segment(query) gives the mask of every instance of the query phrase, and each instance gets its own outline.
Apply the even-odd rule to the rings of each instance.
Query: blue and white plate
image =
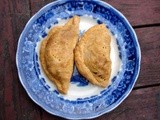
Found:
[[[141,56],[140,49],[136,35],[134,31],[129,23],[125,17],[118,11],[110,5],[104,2],[97,0],[58,0],[60,1],[53,2],[49,4],[44,7],[37,13],[31,18],[25,27],[19,39],[16,58],[17,67],[20,80],[23,86],[32,100],[41,107],[48,112],[55,115],[70,119],[83,119],[94,118],[109,112],[114,109],[128,96],[132,89],[137,79],[139,73],[140,67],[140,62]],[[104,89],[93,85],[88,82],[84,77],[80,75],[75,66],[70,85],[69,90],[67,95],[63,95],[59,93],[54,85],[44,74],[39,61],[39,47],[41,42],[46,36],[51,27],[65,24],[68,19],[76,15],[81,16],[80,29],[80,36],[88,29],[94,25],[104,23],[109,30],[112,37],[111,48],[112,72],[110,80],[111,80],[111,84]]]

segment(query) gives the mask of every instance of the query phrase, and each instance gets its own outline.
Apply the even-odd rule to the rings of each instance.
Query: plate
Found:
[[[76,0],[58,0],[60,1],[53,2],[49,4],[44,7],[31,18],[26,25],[19,39],[16,57],[16,62],[18,70],[20,81],[23,86],[31,99],[45,110],[50,113],[64,118],[71,119],[85,119],[94,118],[111,111],[121,104],[124,99],[128,96],[132,89],[137,79],[139,73],[140,67],[140,62],[141,56],[140,49],[136,34],[131,26],[125,17],[120,12],[110,5],[104,2],[97,0]],[[111,84],[104,89],[93,85],[88,82],[84,77],[80,75],[75,66],[71,81],[69,90],[67,95],[63,95],[59,93],[54,85],[44,74],[39,61],[39,47],[41,42],[46,36],[51,27],[65,24],[68,19],[75,15],[79,15],[81,19],[80,26],[80,36],[88,29],[96,24],[104,23],[109,30],[112,37],[111,48],[112,72],[110,80],[111,80]]]

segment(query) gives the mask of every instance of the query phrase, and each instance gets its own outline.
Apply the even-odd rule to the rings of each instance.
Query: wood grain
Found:
[[[136,90],[132,91],[128,98],[116,109],[110,113],[102,116],[94,120],[106,120],[104,119],[111,120],[145,120],[158,120],[158,108],[156,103],[157,101],[157,94],[159,94],[160,92],[160,87],[154,87],[150,88],[147,88],[139,90]]]
[[[107,2],[124,14],[134,27],[135,26],[151,24],[160,23],[160,1],[158,0],[128,0],[103,0]]]
[[[10,26],[11,26],[11,17],[2,17],[5,18],[1,20],[1,24],[0,25],[3,29],[4,30],[0,32],[1,33],[0,35],[4,37],[1,40],[2,48],[1,60],[2,58],[2,63],[0,67],[1,68],[4,68],[2,69],[1,70],[2,74],[1,78],[2,77],[3,84],[3,88],[1,88],[3,92],[2,93],[3,98],[3,102],[2,102],[4,106],[3,108],[6,108],[2,111],[4,112],[4,117],[7,119],[9,119],[8,113],[9,114],[15,119],[16,118],[14,109],[13,94],[13,74],[14,74],[12,70],[11,63],[14,55],[12,55],[13,43],[14,42],[12,38],[13,38],[13,32]]]
[[[14,13],[18,14],[16,13],[22,13],[26,14],[29,13],[30,9],[29,11],[29,1],[27,0],[0,0],[0,13],[3,14],[16,14]]]
[[[44,0],[46,1],[42,0],[33,0],[35,1],[31,0],[30,0],[31,10],[31,14],[32,16],[37,12],[43,7],[49,3],[54,2],[52,1],[57,1],[55,0]]]
[[[6,1],[2,0],[0,6],[3,10],[0,10],[0,19],[1,17],[0,24],[0,35],[2,36],[0,40],[0,58],[1,56],[0,63],[0,82],[1,80],[0,89],[0,120],[13,120],[20,119],[18,120],[24,119],[22,120],[29,119],[40,119],[40,114],[39,107],[36,106],[30,99],[24,90],[24,89],[20,83],[18,78],[15,58],[16,54],[18,38],[22,31],[26,23],[29,19],[30,17],[29,12],[29,2],[25,0]]]
[[[160,84],[160,51],[160,27],[147,27],[149,28],[144,28],[136,29],[136,31],[140,45],[141,49],[141,53],[142,57],[141,62],[141,67],[140,74],[138,80],[136,84],[136,87],[143,86],[147,85]]]

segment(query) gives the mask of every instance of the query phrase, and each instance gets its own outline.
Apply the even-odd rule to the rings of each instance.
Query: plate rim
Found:
[[[101,0],[91,0],[94,2],[103,6],[111,8],[113,10],[118,13],[120,17],[122,17],[128,26],[128,27],[132,33],[134,38],[137,45],[136,48],[138,56],[138,60],[137,67],[138,65],[137,74],[133,77],[135,77],[132,86],[131,84],[131,88],[126,91],[126,94],[123,94],[122,98],[118,104],[117,104],[111,109],[107,111],[104,109],[105,110],[98,114],[98,113],[92,116],[83,116],[79,118],[78,118],[75,116],[70,116],[62,115],[59,111],[55,113],[55,111],[53,114],[53,112],[49,110],[45,107],[39,102],[34,99],[29,91],[25,85],[20,74],[20,70],[18,60],[19,54],[18,56],[19,50],[20,40],[22,39],[24,35],[26,30],[31,22],[32,21],[40,15],[40,13],[48,11],[46,9],[51,6],[55,6],[53,5],[64,3],[68,1],[73,1],[71,0],[58,0],[49,3],[44,6],[33,15],[26,24],[20,35],[19,39],[18,39],[16,55],[16,63],[18,75],[20,81],[23,87],[30,98],[33,101],[39,106],[47,112],[53,115],[54,115],[65,118],[70,119],[90,119],[101,116],[102,115],[108,113],[116,108],[128,97],[132,90],[138,78],[140,72],[141,60],[141,51],[137,36],[134,30],[129,22],[125,16],[118,10],[111,5],[106,2],[105,2]],[[83,0],[77,0],[80,1],[85,1]],[[85,0],[88,1],[90,0]]]

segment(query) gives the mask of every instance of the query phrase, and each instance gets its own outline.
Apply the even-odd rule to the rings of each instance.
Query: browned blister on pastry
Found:
[[[111,37],[109,33],[109,32],[104,24],[100,24],[102,25],[96,25],[91,28],[87,31],[86,31],[78,43],[75,49],[75,62],[78,69],[81,74],[89,81],[93,84],[103,87],[105,87],[110,84],[110,80],[111,68],[110,51],[110,47]]]
[[[76,16],[72,18],[63,26],[61,27],[56,27],[54,28],[58,30],[52,30],[52,34],[49,34],[48,38],[42,42],[41,49],[45,49],[43,50],[45,51],[41,50],[40,59],[42,55],[42,57],[45,57],[41,59],[41,64],[43,64],[43,60],[45,65],[42,65],[43,68],[45,72],[49,79],[53,81],[57,87],[58,91],[64,94],[66,94],[68,90],[70,81],[73,71],[74,60],[74,56],[73,51],[75,47],[78,40],[79,34],[79,26],[80,18],[77,16]]]

